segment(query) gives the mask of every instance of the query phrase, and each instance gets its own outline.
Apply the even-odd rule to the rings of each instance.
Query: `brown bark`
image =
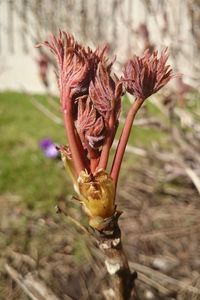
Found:
[[[123,248],[121,238],[121,232],[117,221],[119,216],[117,216],[114,221],[111,225],[111,228],[107,229],[100,233],[95,231],[95,235],[98,241],[99,247],[104,253],[105,257],[105,265],[108,272],[111,276],[113,284],[113,288],[115,295],[115,300],[121,300],[136,299],[134,284],[137,277],[137,272],[131,272],[130,267],[129,269],[128,261]]]

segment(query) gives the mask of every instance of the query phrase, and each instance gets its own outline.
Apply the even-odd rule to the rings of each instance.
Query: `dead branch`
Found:
[[[200,289],[191,285],[187,284],[186,283],[173,278],[162,273],[151,268],[137,263],[129,262],[130,267],[131,267],[139,273],[145,274],[147,276],[154,280],[158,283],[165,287],[171,291],[177,293],[179,289],[180,290],[188,291],[189,292],[198,295],[200,295]]]
[[[42,281],[37,279],[33,274],[29,273],[27,275],[23,276],[19,273],[12,267],[6,263],[5,268],[10,277],[22,288],[26,295],[27,295],[33,300],[47,300],[45,299],[52,300],[59,300],[59,299]],[[65,298],[69,300],[73,299],[70,297]]]

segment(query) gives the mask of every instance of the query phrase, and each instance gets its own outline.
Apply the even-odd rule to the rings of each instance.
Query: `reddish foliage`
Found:
[[[168,59],[167,49],[164,49],[161,53],[160,57],[158,57],[158,53],[159,52],[155,51],[151,54],[149,50],[146,50],[144,54],[141,58],[137,56],[129,60],[125,66],[124,71],[124,78],[123,78],[125,85],[127,91],[138,98],[143,99],[143,100],[155,93],[168,83],[171,78],[173,77],[172,70],[169,65],[165,65]]]
[[[109,61],[108,56],[108,47],[107,45],[102,48],[96,48],[94,51],[89,48],[85,48],[76,41],[73,36],[65,32],[60,32],[57,38],[51,34],[50,41],[46,41],[42,44],[49,48],[56,57],[58,67],[57,74],[57,78],[60,91],[60,95],[71,156],[74,164],[75,171],[78,177],[81,171],[86,169],[89,174],[94,174],[100,169],[106,169],[108,161],[110,149],[118,126],[118,121],[121,108],[121,98],[124,92],[123,87],[130,93],[136,96],[139,101],[137,105],[134,104],[128,115],[116,153],[113,165],[113,180],[117,180],[118,175],[121,162],[129,136],[132,123],[136,113],[145,99],[160,89],[173,77],[171,68],[166,64],[168,57],[166,49],[162,51],[159,58],[157,52],[146,51],[141,58],[136,56],[128,61],[124,69],[124,77],[120,80],[112,74],[112,67],[115,60]]]

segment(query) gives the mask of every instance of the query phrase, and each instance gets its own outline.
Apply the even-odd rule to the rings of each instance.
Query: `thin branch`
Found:
[[[152,279],[156,281],[158,283],[162,284],[163,287],[165,287],[171,291],[176,292],[180,289],[181,290],[188,291],[194,294],[199,295],[200,295],[200,289],[189,284],[187,284],[162,273],[149,267],[137,263],[131,262],[129,262],[130,267],[131,267],[138,272],[144,274],[148,276]]]
[[[197,190],[200,195],[200,179],[196,173],[195,171],[190,168],[186,166],[184,166],[185,171],[188,176],[189,176]]]
[[[42,300],[46,299],[51,300],[59,300],[59,299],[50,289],[46,287],[44,283],[35,278],[31,273],[29,273],[25,276],[23,276],[19,273],[13,268],[9,265],[7,264],[6,263],[5,268],[10,277],[22,288],[25,293],[29,297],[33,300]],[[66,299],[71,300],[72,298],[66,295]]]
[[[57,211],[57,213],[63,213],[71,223],[73,223],[77,228],[81,229],[82,232],[88,235],[89,234],[90,234],[86,227],[85,227],[79,222],[71,216],[66,213],[68,212],[66,212],[64,207],[60,204],[59,203],[56,207]]]
[[[157,282],[157,280],[152,279],[147,276],[144,274],[140,272],[138,274],[138,280],[144,282],[146,284],[147,284],[152,287],[159,291],[161,293],[165,295],[169,295],[170,293],[170,289],[169,289],[165,287],[160,283]]]
[[[28,95],[30,99],[32,104],[41,112],[45,115],[56,124],[59,125],[63,125],[63,122],[61,118],[57,116],[53,113],[44,105],[40,102],[34,97],[29,94],[30,95]]]
[[[128,144],[127,144],[126,148],[126,152],[132,154],[138,155],[139,156],[146,157],[147,155],[147,151],[144,149],[138,147],[132,146]],[[115,139],[112,146],[113,146],[114,149],[116,149],[119,143],[119,140]]]

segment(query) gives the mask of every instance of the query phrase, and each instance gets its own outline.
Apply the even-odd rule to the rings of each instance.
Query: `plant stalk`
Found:
[[[123,248],[121,238],[121,232],[118,224],[116,221],[113,231],[104,231],[103,234],[100,234],[100,238],[98,235],[98,240],[99,248],[104,252],[105,258],[105,265],[108,272],[111,276],[113,284],[113,288],[115,295],[115,300],[127,300],[132,299],[136,300],[135,288],[134,287],[135,279],[138,277],[136,272],[131,273],[128,263],[128,261]]]
[[[73,123],[72,114],[72,109],[70,105],[69,108],[64,110],[63,109],[65,127],[69,144],[70,145],[70,149],[72,156],[77,176],[79,175],[81,171],[85,169],[85,166],[83,157],[84,153],[83,149],[79,149],[80,147],[83,148],[82,147],[81,143],[78,143],[76,134],[75,133],[76,131]]]
[[[130,134],[132,127],[133,122],[137,112],[141,106],[143,102],[143,99],[136,99],[127,115],[123,130],[117,147],[115,154],[111,171],[111,176],[115,184],[117,184],[117,182],[121,165],[122,161],[125,151],[126,147]]]

